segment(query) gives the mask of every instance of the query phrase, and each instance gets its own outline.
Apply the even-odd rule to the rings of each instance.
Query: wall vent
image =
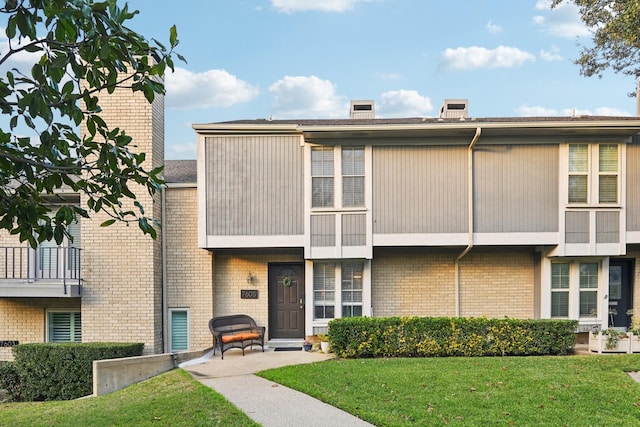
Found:
[[[374,119],[375,115],[374,100],[359,100],[357,101],[351,101],[350,114],[350,119]]]
[[[445,99],[443,104],[440,109],[439,118],[468,118],[468,99]]]

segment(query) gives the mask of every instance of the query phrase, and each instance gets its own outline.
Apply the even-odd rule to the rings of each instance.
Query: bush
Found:
[[[329,323],[329,338],[333,350],[338,356],[352,358],[381,357],[418,357],[524,355],[564,355],[571,351],[575,345],[577,321],[565,320],[538,320],[467,318],[400,317],[378,318],[359,317],[336,319]]]
[[[6,390],[8,397],[10,401],[20,401],[20,380],[18,372],[13,362],[2,362],[0,365],[0,389]],[[0,401],[2,401],[1,397]]]
[[[32,344],[23,344],[12,347],[15,360],[15,368],[19,376],[19,387],[21,399],[26,401],[65,400],[74,399],[92,394],[93,383],[92,374],[93,361],[97,360],[138,356],[142,354],[144,344],[140,343],[36,343]]]

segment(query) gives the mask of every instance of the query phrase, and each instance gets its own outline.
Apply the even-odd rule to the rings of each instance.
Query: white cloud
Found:
[[[530,106],[524,105],[514,109],[519,116],[528,117],[536,116],[541,117],[556,116],[560,115],[557,110],[539,106]]]
[[[197,145],[195,141],[186,142],[177,144],[168,142],[165,146],[165,157],[169,159],[195,159],[197,156]]]
[[[549,51],[542,49],[539,54],[540,58],[547,62],[558,61],[562,60],[564,58],[559,54],[559,50],[557,46],[552,46],[551,50]]]
[[[482,47],[473,46],[471,47],[459,47],[454,49],[450,48],[446,49],[441,55],[441,63],[445,68],[457,70],[463,70],[485,68],[511,68],[521,66],[527,61],[535,61],[535,56],[530,53],[514,47],[500,46],[494,49],[489,49]]]
[[[285,76],[284,78],[274,83],[269,87],[269,91],[274,97],[274,117],[287,118],[333,118],[344,117],[348,115],[349,108],[344,98],[336,94],[335,84],[328,80],[323,80],[315,76]]]
[[[514,109],[519,116],[535,116],[542,117],[565,116],[606,116],[627,117],[632,115],[627,112],[615,108],[605,107],[598,107],[593,111],[584,109],[572,108],[566,108],[559,111],[559,110],[538,106],[530,106],[524,105]]]
[[[194,73],[182,68],[176,67],[174,73],[167,72],[165,82],[167,93],[166,99],[167,107],[181,109],[192,109],[226,107],[249,101],[259,94],[258,89],[224,70],[211,70],[201,73]]]
[[[502,31],[502,27],[492,23],[492,21],[489,21],[486,26],[487,30],[491,33],[494,34],[499,33]]]
[[[356,3],[369,2],[376,0],[271,0],[271,5],[279,12],[288,14],[297,12],[310,11],[337,12],[343,12],[352,9]]]
[[[565,2],[561,3],[553,9],[551,9],[551,1],[547,0],[540,0],[535,4],[535,9],[543,11],[544,15],[537,15],[533,17],[534,23],[540,26],[543,31],[555,36],[567,38],[573,38],[581,36],[589,36],[591,31],[585,26],[580,17],[579,10],[573,2]]]
[[[410,117],[423,116],[427,113],[433,110],[430,98],[425,96],[421,96],[416,90],[398,90],[396,91],[389,91],[382,94],[380,100],[380,105],[378,109],[381,117]]]

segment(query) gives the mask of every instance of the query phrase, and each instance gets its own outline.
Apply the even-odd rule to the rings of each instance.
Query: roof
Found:
[[[429,140],[443,142],[454,139],[469,139],[480,132],[483,140],[487,137],[516,139],[536,137],[541,141],[551,142],[551,138],[558,137],[566,138],[581,137],[627,138],[640,132],[640,117],[584,116],[555,116],[549,117],[456,118],[396,118],[374,119],[274,120],[242,120],[193,125],[194,130],[200,135],[265,134],[276,134],[303,135],[305,141],[313,143],[329,142],[336,139],[353,141],[359,143],[365,139],[378,140],[414,140],[418,138],[425,142]]]
[[[197,160],[165,160],[164,167],[164,179],[166,183],[197,183]]]

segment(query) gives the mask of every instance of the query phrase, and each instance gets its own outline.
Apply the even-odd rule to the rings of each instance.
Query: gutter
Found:
[[[481,135],[481,127],[477,127],[474,135],[468,147],[468,164],[467,168],[468,178],[468,243],[466,248],[458,256],[454,262],[454,287],[455,309],[455,317],[460,317],[460,260],[471,251],[474,245],[473,240],[474,231],[473,224],[474,224],[473,187],[474,182],[473,177],[473,149],[476,143],[479,139]]]
[[[165,225],[166,215],[166,192],[167,186],[164,184],[161,194],[161,213],[162,217],[161,226],[161,248],[162,278],[162,290],[161,294],[162,304],[162,340],[163,350],[165,353],[169,352],[168,323],[168,313],[167,290],[167,276],[166,247],[166,229]]]

